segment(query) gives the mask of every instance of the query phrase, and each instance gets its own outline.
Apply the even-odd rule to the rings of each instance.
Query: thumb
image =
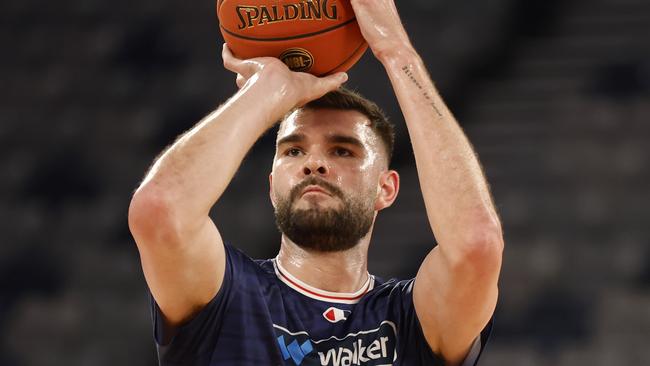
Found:
[[[330,75],[320,78],[320,84],[322,93],[325,94],[329,92],[337,89],[344,83],[348,80],[348,75],[344,72],[340,72],[335,74]]]

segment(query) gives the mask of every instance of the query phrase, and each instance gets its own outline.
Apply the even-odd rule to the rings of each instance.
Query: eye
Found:
[[[300,155],[301,154],[301,150],[297,148],[289,148],[285,153],[285,155],[292,157],[295,157]]]
[[[334,153],[336,156],[343,157],[350,157],[353,155],[351,151],[347,149],[339,147],[337,148],[335,148]]]

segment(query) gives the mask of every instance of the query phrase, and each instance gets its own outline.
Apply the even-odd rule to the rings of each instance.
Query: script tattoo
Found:
[[[403,66],[402,69],[405,74],[422,93],[423,97],[427,100],[432,108],[439,117],[443,117],[442,113],[436,104],[433,98],[429,93],[415,77],[410,67],[411,66]]]

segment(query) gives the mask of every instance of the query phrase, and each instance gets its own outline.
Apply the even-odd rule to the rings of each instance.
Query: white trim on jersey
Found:
[[[331,292],[322,290],[309,285],[298,279],[292,275],[285,269],[282,266],[278,257],[272,260],[277,277],[288,286],[306,296],[314,299],[331,303],[351,304],[355,304],[368,292],[374,288],[375,277],[368,273],[368,278],[359,290],[353,293],[347,293]]]

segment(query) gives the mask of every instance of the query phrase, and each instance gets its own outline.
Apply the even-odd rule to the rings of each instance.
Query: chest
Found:
[[[397,357],[397,330],[396,323],[390,316],[390,312],[380,300],[372,303],[365,301],[354,304],[345,304],[329,303],[280,294],[280,298],[271,299],[269,309],[269,323],[280,358],[285,365],[341,365],[393,365]]]

